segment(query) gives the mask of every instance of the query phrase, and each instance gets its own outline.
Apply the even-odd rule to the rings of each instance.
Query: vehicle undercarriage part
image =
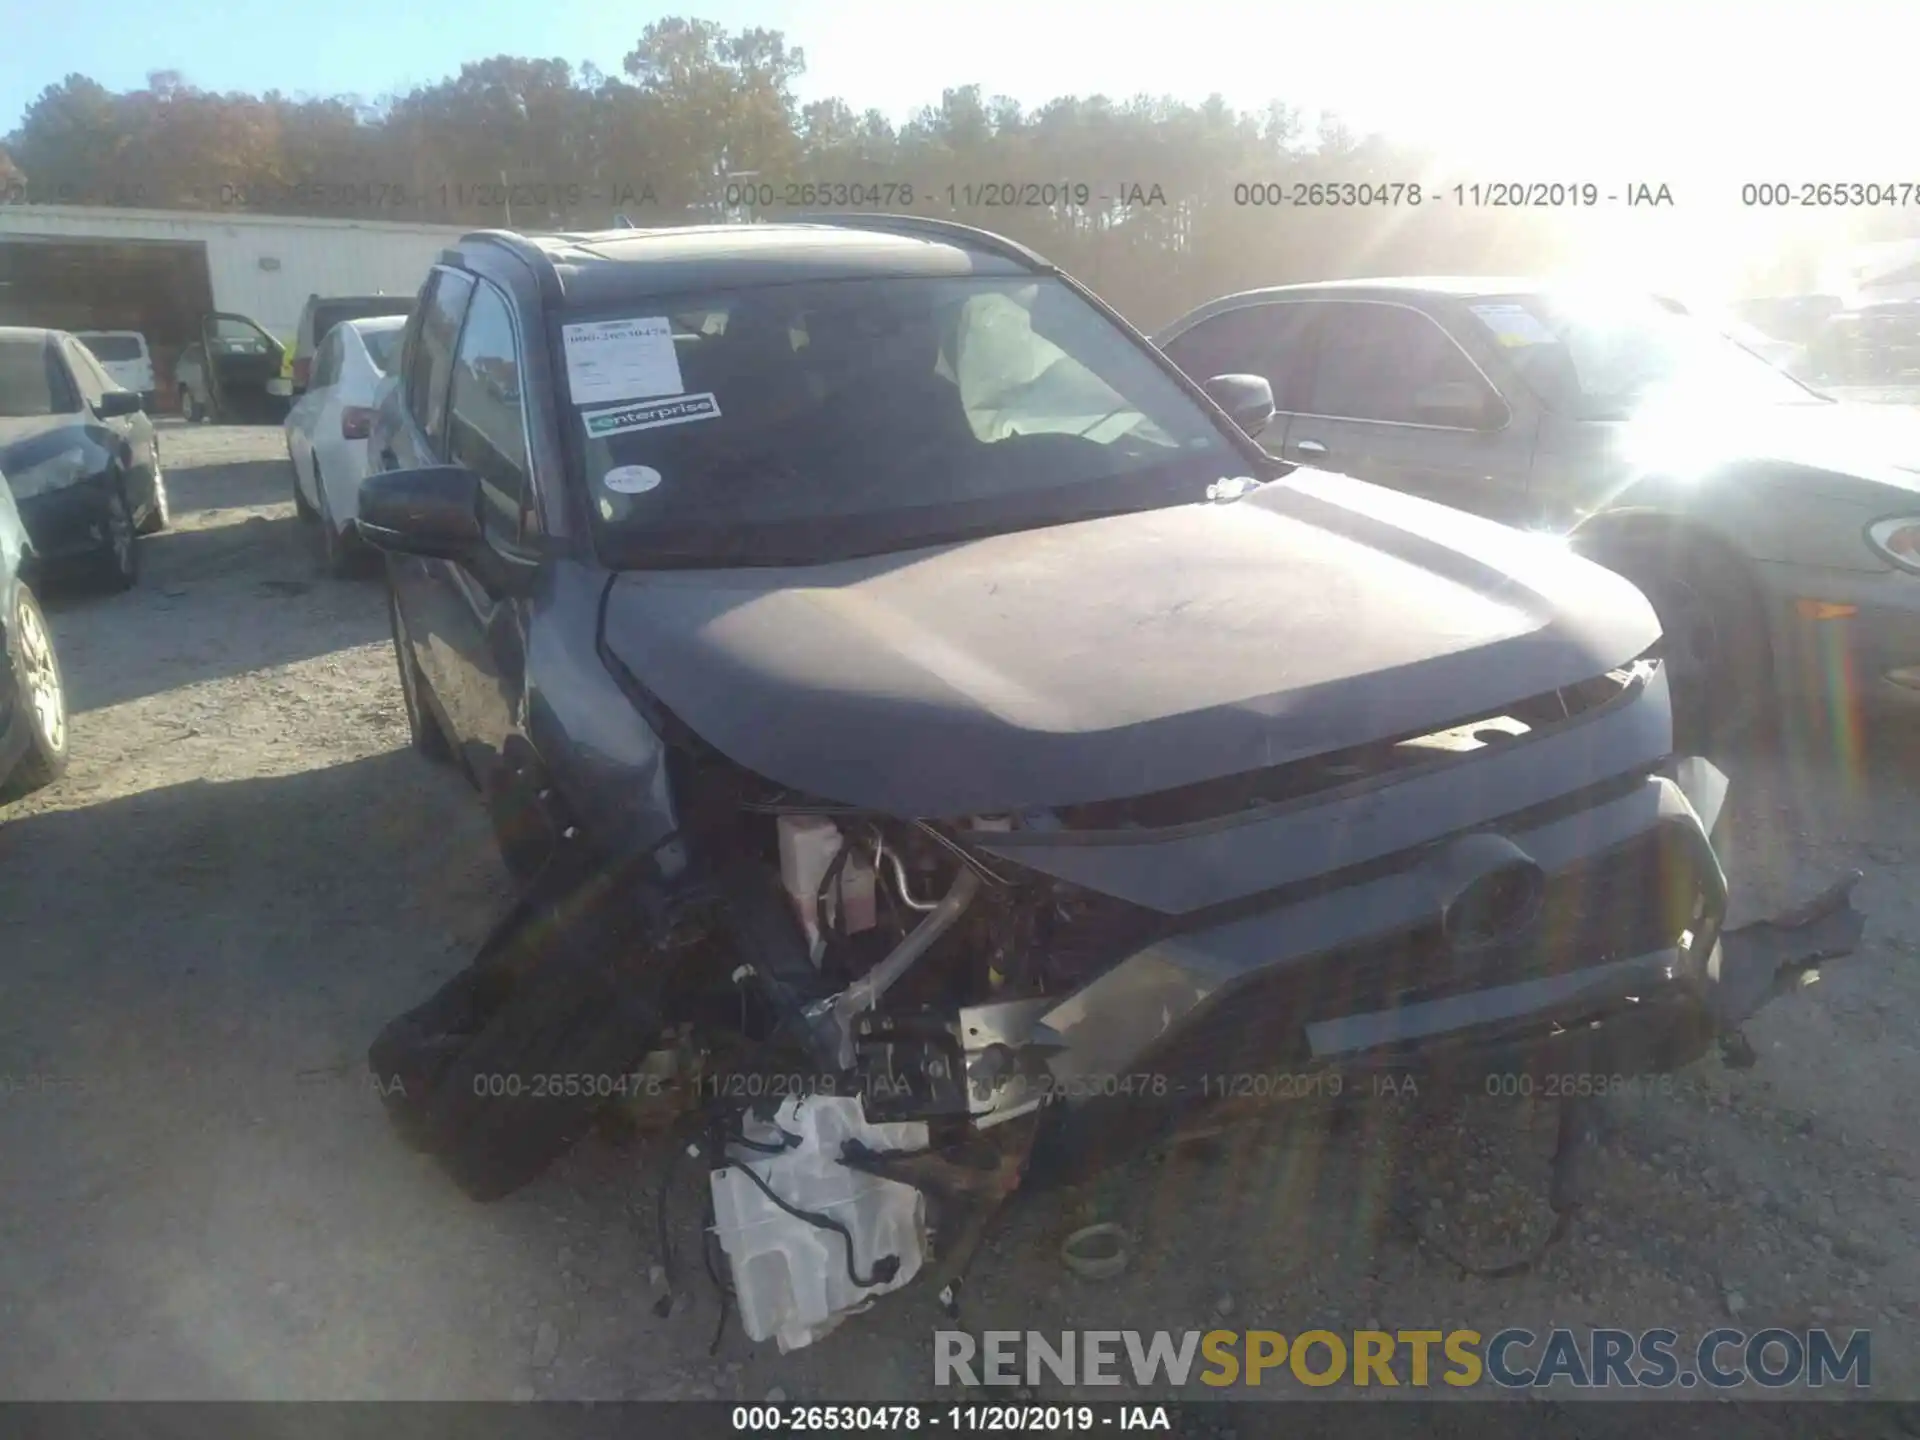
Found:
[[[858,1098],[813,1095],[786,1099],[769,1120],[749,1113],[710,1178],[717,1240],[729,1263],[743,1327],[753,1341],[776,1338],[783,1353],[813,1343],[874,1297],[907,1284],[920,1273],[926,1251],[925,1197],[912,1186],[848,1167],[838,1158],[849,1143],[875,1154],[926,1149],[928,1128],[918,1123],[870,1124]]]

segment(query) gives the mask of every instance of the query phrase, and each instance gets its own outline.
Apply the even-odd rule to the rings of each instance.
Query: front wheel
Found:
[[[17,703],[23,706],[29,732],[28,749],[0,786],[0,799],[11,799],[48,785],[64,772],[67,762],[67,716],[62,675],[45,619],[31,590],[24,583],[18,585],[8,632],[8,662],[13,674]]]

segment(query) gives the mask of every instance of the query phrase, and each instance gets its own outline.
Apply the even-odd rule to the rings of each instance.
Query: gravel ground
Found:
[[[505,884],[478,806],[458,778],[409,754],[379,585],[321,579],[310,535],[295,519],[278,431],[168,427],[162,431],[177,526],[145,544],[146,577],[126,596],[59,598],[49,607],[74,706],[69,776],[0,817],[0,1395],[9,1398],[763,1398],[926,1398],[938,1312],[931,1297],[908,1291],[791,1357],[715,1330],[717,1300],[702,1279],[664,1320],[652,1314],[657,1146],[593,1139],[509,1201],[477,1206],[391,1136],[361,1061],[376,1028],[459,967],[505,901]],[[1542,1266],[1511,1279],[1476,1279],[1462,1269],[1529,1253],[1544,1230],[1551,1108],[1497,1101],[1378,1103],[1343,1128],[1252,1129],[1136,1165],[1078,1191],[1017,1199],[972,1269],[969,1328],[1430,1327],[1669,1326],[1689,1336],[1718,1324],[1871,1327],[1878,1395],[1920,1395],[1920,1249],[1916,1249],[1920,982],[1920,759],[1911,730],[1776,757],[1730,758],[1736,798],[1726,855],[1741,919],[1806,895],[1843,868],[1863,869],[1869,942],[1806,997],[1775,1005],[1748,1030],[1762,1063],[1740,1072],[1709,1059],[1664,1086],[1613,1101],[1593,1205]],[[1130,1270],[1102,1285],[1071,1278],[1055,1258],[1063,1234],[1093,1218],[1123,1221],[1136,1237]],[[695,1255],[693,1167],[683,1165],[673,1199],[681,1255]]]

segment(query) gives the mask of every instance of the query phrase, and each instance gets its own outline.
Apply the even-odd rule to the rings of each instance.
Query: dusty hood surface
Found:
[[[1659,634],[1653,611],[1629,583],[1538,538],[1343,477],[1300,471],[1236,501],[1150,511],[821,566],[623,574],[612,585],[605,613],[606,644],[646,689],[728,757],[773,780],[818,796],[907,816],[956,817],[1141,795],[1497,712],[1502,705],[1600,674],[1644,651]]]

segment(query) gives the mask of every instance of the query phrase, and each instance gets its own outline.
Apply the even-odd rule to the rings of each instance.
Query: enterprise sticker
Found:
[[[587,436],[593,438],[718,418],[721,413],[714,393],[706,392],[638,402],[590,412],[583,414]]]

